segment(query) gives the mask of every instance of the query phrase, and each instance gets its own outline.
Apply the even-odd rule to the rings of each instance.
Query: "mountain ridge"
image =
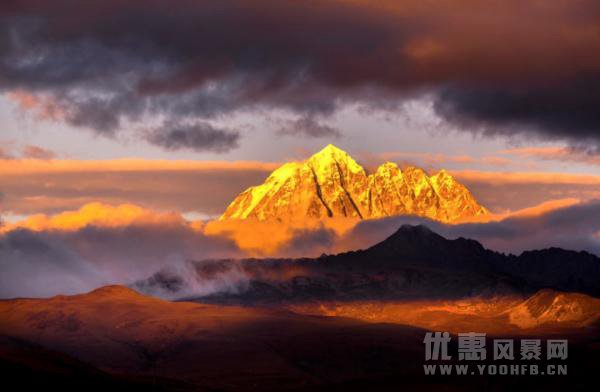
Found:
[[[443,169],[430,177],[419,167],[408,167],[402,170],[393,162],[385,162],[369,175],[348,153],[330,144],[304,161],[286,163],[271,173],[262,184],[248,188],[236,197],[221,216],[219,220],[238,219],[248,219],[290,221],[310,218],[345,217],[361,219],[368,219],[399,215],[417,215],[444,222],[451,222],[488,213],[487,209],[479,204],[467,189]]]
[[[544,288],[583,293],[600,298],[600,258],[592,254],[555,248],[545,250],[524,252],[520,255],[505,254],[487,249],[475,240],[463,238],[447,239],[424,226],[404,225],[386,239],[368,248],[315,258],[281,258],[189,261],[191,274],[183,277],[172,271],[162,270],[147,279],[135,283],[134,287],[144,292],[158,292],[179,299],[186,296],[187,278],[192,277],[199,285],[228,281],[227,287],[199,297],[203,301],[212,301],[239,304],[294,302],[305,300],[391,300],[417,298],[456,298],[476,296],[486,297],[500,295],[527,295]]]

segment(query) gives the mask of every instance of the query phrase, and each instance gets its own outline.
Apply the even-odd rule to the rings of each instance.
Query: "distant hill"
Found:
[[[324,255],[315,259],[270,259],[210,260],[194,262],[195,276],[191,277],[201,284],[216,280],[226,280],[230,274],[244,277],[237,286],[203,296],[202,300],[226,301],[248,303],[315,300],[353,300],[419,298],[455,298],[469,296],[528,295],[543,288],[582,293],[600,297],[600,258],[586,252],[577,252],[555,248],[525,252],[518,256],[503,254],[485,249],[478,241],[462,238],[448,240],[423,226],[404,225],[387,239],[367,249],[334,255]],[[137,288],[146,291],[159,289],[176,294],[186,283],[181,276],[162,271],[147,279],[136,283]]]

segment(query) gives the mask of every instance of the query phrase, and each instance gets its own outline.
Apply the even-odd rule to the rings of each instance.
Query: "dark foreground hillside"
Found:
[[[69,390],[105,390],[109,388],[127,388],[133,390],[196,390],[219,391],[280,390],[299,391],[478,390],[532,389],[537,390],[587,390],[592,375],[597,374],[598,337],[596,324],[581,328],[569,328],[550,334],[534,329],[514,338],[521,339],[527,336],[544,339],[555,337],[569,338],[568,376],[423,376],[425,330],[400,324],[369,323],[348,318],[303,315],[284,310],[169,302],[143,296],[125,287],[109,286],[84,295],[46,299],[24,299],[0,301],[0,361],[4,382],[27,389],[33,387]],[[455,336],[449,349],[456,351]]]

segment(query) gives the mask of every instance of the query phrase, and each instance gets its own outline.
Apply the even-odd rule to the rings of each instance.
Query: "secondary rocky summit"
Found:
[[[418,167],[408,167],[402,170],[394,163],[387,162],[378,167],[374,173],[369,174],[346,152],[330,144],[305,161],[286,163],[274,171],[261,185],[250,187],[235,198],[220,219],[247,219],[289,221],[301,220],[309,218],[346,217],[369,219],[400,215],[417,215],[444,222],[451,222],[484,214],[488,211],[476,201],[467,188],[443,170],[431,176]]]

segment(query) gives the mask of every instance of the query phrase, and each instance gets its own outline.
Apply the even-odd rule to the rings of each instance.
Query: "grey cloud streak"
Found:
[[[296,120],[285,121],[282,125],[281,129],[277,132],[283,135],[294,136],[301,136],[313,138],[320,138],[327,137],[332,138],[337,138],[341,136],[341,132],[335,128],[322,123],[311,117],[303,117]]]
[[[146,136],[146,140],[153,144],[160,146],[168,150],[188,149],[196,151],[204,151],[225,152],[233,148],[237,147],[240,136],[239,132],[217,129],[206,123],[197,123],[193,124],[166,124],[150,131]]]

